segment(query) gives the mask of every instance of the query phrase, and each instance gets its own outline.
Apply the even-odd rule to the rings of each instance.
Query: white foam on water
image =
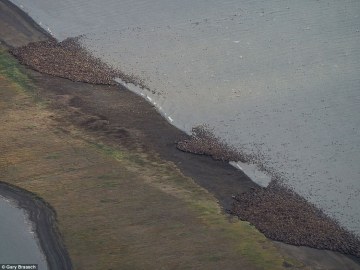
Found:
[[[247,163],[231,161],[230,160],[229,164],[238,169],[242,171],[251,179],[260,186],[263,187],[267,187],[273,178],[265,172],[264,172],[259,169],[258,168],[256,164]]]

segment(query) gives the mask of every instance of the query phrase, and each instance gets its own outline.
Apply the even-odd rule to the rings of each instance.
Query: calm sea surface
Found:
[[[105,61],[142,80],[149,90],[133,88],[158,107],[159,111],[173,124],[188,132],[196,125],[207,124],[214,128],[216,134],[242,151],[255,157],[255,164],[242,166],[255,182],[266,183],[253,173],[260,163],[270,175],[275,175],[348,228],[360,235],[360,12],[360,1],[331,1],[227,0],[222,1],[206,0],[103,0],[36,0],[30,1],[12,0],[45,29],[60,40],[73,36],[84,35],[83,44],[96,55]]]
[[[0,196],[0,240],[0,264],[38,264],[39,269],[48,269],[46,261],[37,240],[31,224],[25,212],[17,207],[14,203]]]

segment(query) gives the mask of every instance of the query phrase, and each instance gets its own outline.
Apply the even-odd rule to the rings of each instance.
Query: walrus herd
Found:
[[[267,188],[256,188],[248,192],[234,196],[233,206],[230,212],[241,219],[251,223],[269,238],[291,244],[336,251],[360,257],[360,239],[355,235],[347,231],[336,222],[314,206],[288,188],[273,180]],[[126,82],[134,82],[133,78],[105,64],[99,59],[94,57],[80,45],[79,38],[70,38],[60,42],[50,38],[49,40],[29,44],[25,46],[12,49],[11,53],[22,63],[40,72],[69,79],[75,81],[98,84],[112,85],[116,84],[113,79],[117,77],[121,78]],[[206,126],[194,127],[192,136],[177,143],[177,149],[187,152],[210,156],[216,160],[229,161],[248,161],[249,158],[240,153],[234,148],[217,138]]]
[[[259,187],[251,190],[251,191],[233,196],[233,201],[232,208],[228,211],[242,220],[249,222],[271,239],[299,246],[307,246],[319,249],[326,249],[360,257],[360,240],[357,236],[341,227],[335,220],[327,216],[315,206],[307,201],[280,182],[274,179],[266,188]],[[249,161],[254,159],[238,152],[235,148],[231,147],[225,142],[216,137],[208,127],[204,126],[200,126],[193,128],[191,137],[177,143],[177,148],[183,151],[198,154],[210,156],[216,160],[231,161]]]
[[[252,224],[269,238],[275,240],[298,246],[307,246],[319,249],[326,249],[360,257],[360,240],[353,234],[347,231],[343,228],[334,220],[326,215],[312,204],[307,201],[291,190],[272,181],[267,188],[257,188],[248,192],[234,196],[233,206],[230,212],[234,215],[238,216],[241,220],[246,220]]]
[[[84,49],[79,40],[82,37],[78,37],[74,38],[69,38],[59,43],[55,38],[50,38],[45,41],[30,43],[28,45],[10,50],[10,52],[18,59],[21,64],[26,65],[37,71],[47,74],[69,79],[73,81],[90,83],[94,84],[115,85],[114,78],[121,78],[126,82],[132,82],[133,78],[110,66],[104,63],[98,58],[94,57],[85,49]]]

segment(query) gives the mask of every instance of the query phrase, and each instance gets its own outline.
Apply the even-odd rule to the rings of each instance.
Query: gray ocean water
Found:
[[[48,269],[46,260],[39,245],[31,223],[30,222],[26,213],[15,205],[16,204],[0,196],[0,240],[0,264],[38,264],[38,268],[44,270]]]
[[[125,72],[140,78],[149,90],[129,86],[157,106],[160,112],[174,125],[188,132],[196,125],[207,124],[214,129],[215,133],[242,151],[255,157],[254,164],[241,165],[254,181],[263,184],[266,179],[258,174],[256,168],[260,163],[269,177],[276,175],[297,192],[318,206],[348,229],[360,235],[360,17],[360,1],[311,0],[299,1],[261,0],[257,1],[235,0],[216,1],[212,0],[62,0],[12,0],[53,36],[60,40],[73,36],[84,35],[83,44],[95,55]]]

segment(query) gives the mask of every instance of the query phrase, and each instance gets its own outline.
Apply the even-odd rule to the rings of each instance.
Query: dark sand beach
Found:
[[[75,126],[97,138],[108,145],[120,145],[130,150],[137,149],[149,153],[155,152],[163,159],[171,162],[177,166],[185,176],[192,178],[198,184],[213,194],[225,210],[230,210],[233,204],[235,195],[250,192],[259,188],[248,177],[225,162],[213,159],[206,155],[195,155],[180,151],[176,147],[176,143],[188,137],[163,119],[149,103],[121,86],[94,84],[73,81],[27,69],[27,73],[32,77],[36,87],[36,95],[47,101],[48,106],[55,112],[53,118],[59,126]],[[31,42],[42,41],[49,38],[32,20],[7,1],[0,2],[2,14],[12,14],[12,16],[1,16],[0,26],[2,35],[1,42],[11,49]],[[356,258],[350,258],[335,252],[323,251],[301,247],[297,247],[294,253],[294,247],[275,243],[283,253],[302,261],[304,267],[292,269],[360,269]],[[50,265],[54,264],[61,267],[51,269],[70,269],[71,265],[54,225],[54,212],[45,204],[40,208],[26,206],[31,213],[39,210],[43,215],[42,220],[33,220],[37,225],[38,234],[44,250],[49,250],[46,254]],[[28,195],[5,184],[0,186],[2,194],[8,194],[19,201],[21,205],[30,205]],[[264,203],[264,208],[273,206],[271,200]],[[41,205],[42,201],[35,199],[35,205]],[[346,253],[350,253],[346,250],[334,249]],[[302,209],[296,209],[300,216]],[[355,251],[349,254],[357,255],[355,246]],[[242,201],[236,198],[236,202]],[[51,231],[45,231],[50,227]]]
[[[7,183],[0,182],[0,195],[15,201],[17,206],[25,210],[29,215],[30,221],[36,224],[36,230],[42,249],[45,254],[49,268],[50,269],[72,269],[71,261],[67,251],[65,248],[58,230],[56,220],[56,214],[50,205],[40,198],[33,194],[25,190],[9,184]]]

